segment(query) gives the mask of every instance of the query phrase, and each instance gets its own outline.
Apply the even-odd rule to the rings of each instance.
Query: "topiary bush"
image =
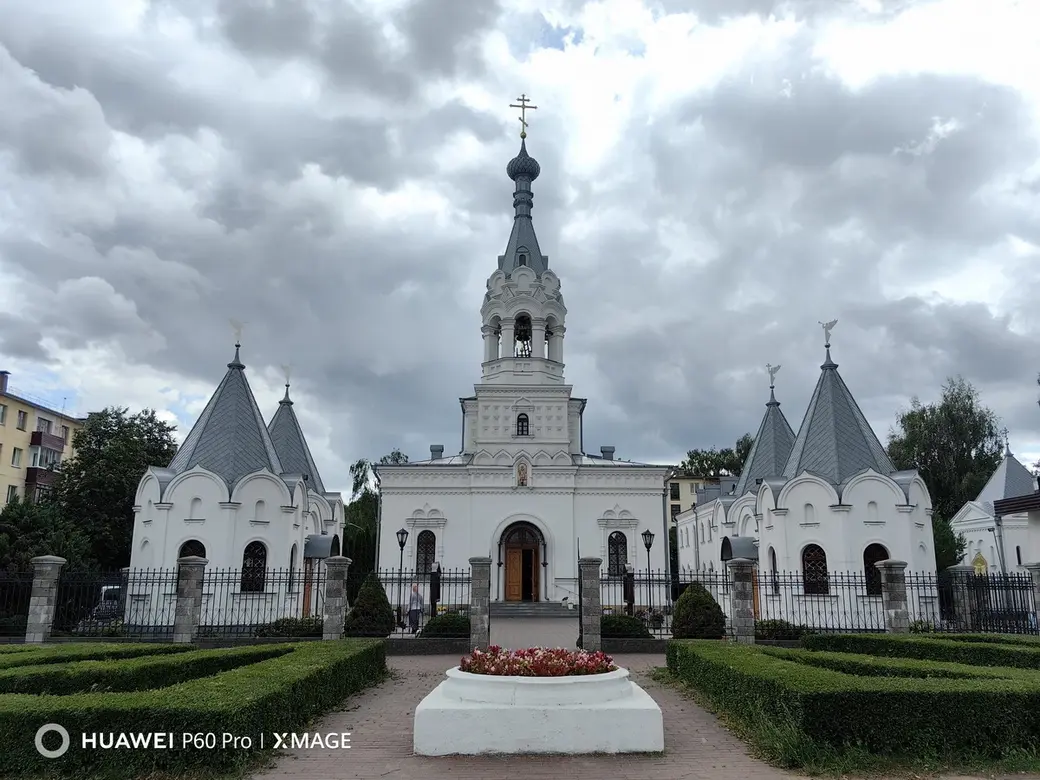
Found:
[[[725,634],[725,616],[721,608],[709,592],[702,584],[694,582],[690,584],[675,605],[672,621],[672,632],[675,639],[722,639]]]
[[[783,619],[769,619],[755,621],[755,636],[756,640],[766,641],[770,640],[785,641],[799,640],[810,631],[806,627],[793,624]]]
[[[601,620],[601,637],[606,638],[628,638],[649,639],[653,637],[644,623],[639,617],[625,615],[604,615]]]
[[[362,585],[354,604],[344,621],[344,632],[345,636],[364,637],[388,637],[395,629],[395,620],[393,610],[386,595],[384,587],[376,575],[372,573],[366,579]]]
[[[430,619],[422,629],[419,635],[422,638],[466,638],[470,636],[471,628],[469,616],[458,612],[446,612]]]
[[[259,638],[270,637],[290,637],[294,638],[313,637],[323,637],[324,619],[318,616],[300,618],[290,617],[276,620],[271,623],[258,626],[254,631],[254,635]]]

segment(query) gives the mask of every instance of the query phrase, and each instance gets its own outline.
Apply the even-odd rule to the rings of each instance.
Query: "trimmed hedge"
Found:
[[[716,642],[672,642],[667,646],[668,669],[709,698],[716,707],[750,727],[762,728],[763,718],[771,728],[794,729],[815,743],[841,748],[855,746],[883,756],[990,756],[996,758],[1014,749],[1034,750],[1040,735],[1040,673],[1004,669],[1008,676],[997,677],[979,670],[975,679],[919,678],[905,676],[848,674],[782,658],[775,649],[720,644]],[[872,659],[864,657],[853,663],[870,664]]]
[[[267,645],[266,646],[213,650],[198,650],[175,654],[165,654],[123,659],[77,661],[69,663],[20,666],[0,669],[0,694],[19,693],[65,695],[82,692],[139,691],[165,687],[190,680],[208,676],[286,654],[291,650],[285,646]]]
[[[81,693],[64,696],[16,694],[0,695],[0,733],[5,734],[5,750],[0,752],[0,776],[28,775],[65,778],[100,772],[108,778],[134,778],[160,772],[179,774],[197,771],[227,772],[255,765],[259,758],[274,747],[273,733],[300,732],[312,718],[339,704],[344,698],[382,679],[386,672],[385,643],[377,641],[349,640],[333,642],[307,642],[284,645],[289,651],[279,657],[169,687],[147,691],[115,693]],[[173,733],[175,749],[104,750],[82,748],[80,735],[86,733],[143,734]],[[59,759],[43,759],[34,746],[35,734],[41,723],[61,723],[71,734],[71,748]],[[183,734],[209,734],[253,738],[252,749],[182,747]],[[262,750],[258,741],[262,734],[266,738]]]
[[[845,635],[808,635],[802,638],[803,647],[810,650],[852,653],[875,656],[896,657],[966,664],[974,666],[1040,669],[1040,646],[1034,647],[1009,643],[987,643],[983,641],[960,641],[928,635],[849,634]]]
[[[433,617],[424,625],[419,634],[419,638],[469,638],[471,631],[471,621],[468,615],[457,612],[447,612]]]
[[[0,654],[0,669],[18,666],[61,663],[84,660],[101,660],[172,654],[187,652],[196,649],[189,645],[154,644],[150,643],[133,644],[85,643],[38,646],[27,651]]]
[[[626,615],[604,615],[601,619],[601,638],[622,638],[649,639],[653,638],[644,621],[637,617]]]
[[[947,663],[914,659],[877,657],[821,651],[817,652],[794,649],[763,647],[762,652],[768,655],[806,665],[828,669],[856,676],[879,676],[925,678],[968,679],[993,678],[1004,679],[1030,679],[1034,672],[1028,670],[971,666],[965,664]]]
[[[773,640],[780,641],[792,641],[799,640],[809,632],[808,627],[793,624],[783,619],[768,619],[755,621],[755,639],[763,641]]]
[[[322,637],[324,629],[324,619],[318,615],[304,618],[281,618],[271,623],[259,626],[254,631],[254,636],[260,638],[272,637],[277,638]]]
[[[674,606],[672,620],[672,633],[675,638],[692,639],[721,639],[725,636],[726,619],[722,609],[708,590],[701,583],[693,582],[687,588]]]

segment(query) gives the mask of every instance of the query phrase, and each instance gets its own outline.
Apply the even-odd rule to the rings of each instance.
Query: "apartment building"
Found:
[[[70,416],[30,399],[10,392],[8,387],[9,371],[0,371],[0,509],[16,496],[34,500],[51,489],[55,483],[57,466],[72,454],[73,435],[82,427],[84,420]]]
[[[676,467],[669,476],[669,502],[670,518],[673,523],[677,515],[692,508],[696,505],[697,491],[711,485],[719,484],[719,478],[699,476]]]

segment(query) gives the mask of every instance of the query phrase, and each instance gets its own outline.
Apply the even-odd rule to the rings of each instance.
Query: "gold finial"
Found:
[[[528,124],[526,121],[526,110],[535,110],[539,107],[527,104],[531,101],[524,93],[517,99],[518,103],[509,105],[513,108],[519,108],[521,111],[521,116],[518,118],[522,127],[520,135],[521,139],[526,139],[526,128]]]

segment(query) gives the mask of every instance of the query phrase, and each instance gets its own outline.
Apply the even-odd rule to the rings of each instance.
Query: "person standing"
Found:
[[[408,608],[409,627],[412,634],[416,634],[418,630],[420,617],[423,610],[423,598],[419,591],[419,586],[413,583],[409,599]]]

